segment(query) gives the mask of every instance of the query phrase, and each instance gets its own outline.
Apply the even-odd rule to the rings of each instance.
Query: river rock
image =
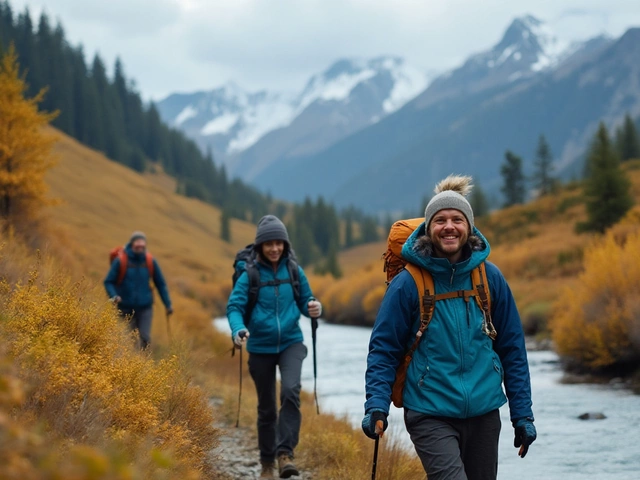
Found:
[[[578,416],[579,419],[584,420],[602,420],[608,418],[603,413],[599,412],[588,412],[582,414]]]

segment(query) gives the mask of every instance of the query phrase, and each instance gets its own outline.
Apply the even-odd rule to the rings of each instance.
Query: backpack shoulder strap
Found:
[[[244,317],[245,325],[248,325],[253,309],[257,303],[259,292],[261,286],[260,279],[260,274],[257,266],[252,260],[245,262],[245,270],[247,273],[249,286],[248,293],[248,298]]]
[[[301,288],[299,271],[297,262],[294,258],[290,257],[287,262],[287,266],[291,283],[293,290],[294,298],[297,304],[300,300],[301,294]]]
[[[155,272],[154,262],[153,257],[150,252],[146,252],[146,263],[149,274],[149,278],[153,280]]]
[[[436,299],[434,282],[431,274],[427,271],[408,262],[405,268],[411,275],[415,281],[418,293],[420,305],[420,326],[414,342],[406,355],[411,357],[417,348],[424,333],[432,319],[434,311]]]
[[[128,257],[126,251],[123,249],[117,252],[117,257],[119,261],[119,270],[117,280],[117,284],[119,285],[123,282],[128,266]]]
[[[483,262],[471,272],[473,286],[477,293],[475,297],[477,303],[483,313],[484,317],[482,326],[484,333],[488,335],[494,341],[497,337],[497,332],[493,324],[491,314],[491,299],[489,285],[487,277],[485,263]]]

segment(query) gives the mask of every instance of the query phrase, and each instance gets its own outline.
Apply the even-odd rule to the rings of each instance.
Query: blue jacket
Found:
[[[232,339],[241,330],[248,329],[250,335],[247,341],[247,352],[261,354],[276,354],[282,352],[291,345],[303,341],[303,335],[299,325],[299,321],[301,314],[308,316],[308,303],[313,297],[308,281],[301,267],[298,267],[300,280],[300,301],[296,304],[291,283],[285,283],[278,286],[267,286],[260,288],[256,305],[252,311],[248,326],[245,326],[243,319],[248,300],[249,280],[246,271],[240,276],[229,298],[227,306],[227,315],[232,333]],[[256,262],[262,283],[278,279],[285,280],[289,279],[286,257],[280,260],[276,271],[271,267],[260,261]]]
[[[147,267],[145,254],[137,254],[133,252],[129,244],[124,248],[128,258],[127,270],[122,282],[118,286],[117,281],[120,269],[120,259],[116,257],[111,266],[104,283],[105,288],[110,298],[117,296],[122,297],[118,308],[126,310],[147,308],[153,304],[153,294],[150,283],[152,279],[166,308],[171,309],[171,302],[167,286],[164,277],[158,264],[154,257],[154,276],[151,280],[150,273]]]
[[[496,266],[486,261],[490,251],[489,245],[478,230],[473,232],[484,241],[484,248],[472,251],[467,258],[453,265],[446,259],[420,255],[414,248],[417,239],[424,234],[425,227],[423,223],[408,239],[402,253],[406,260],[428,270],[433,277],[436,293],[472,289],[471,271],[485,261],[491,299],[492,319],[498,335],[494,343],[481,329],[483,313],[474,300],[467,302],[462,298],[437,301],[433,317],[408,368],[403,399],[405,408],[429,415],[459,418],[468,418],[485,414],[502,406],[506,401],[502,386],[504,380],[512,420],[527,417],[533,417],[529,371],[523,331],[520,319],[510,288]],[[399,364],[415,338],[420,323],[418,291],[411,274],[404,270],[393,279],[384,297],[371,335],[366,376],[366,395],[365,412],[376,409],[388,413],[392,387]]]

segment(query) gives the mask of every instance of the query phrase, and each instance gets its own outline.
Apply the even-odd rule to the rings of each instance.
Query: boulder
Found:
[[[584,420],[602,420],[608,418],[603,413],[599,412],[588,412],[582,414],[578,416],[579,419]]]

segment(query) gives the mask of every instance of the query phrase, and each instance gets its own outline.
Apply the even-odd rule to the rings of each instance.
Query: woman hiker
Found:
[[[248,367],[256,387],[258,402],[258,440],[262,470],[260,478],[273,478],[277,458],[280,479],[300,474],[294,463],[294,450],[298,443],[301,422],[300,401],[302,360],[308,355],[299,324],[300,314],[317,319],[322,311],[321,304],[314,298],[303,270],[294,262],[286,226],[276,216],[268,215],[259,220],[254,245],[253,259],[247,262],[231,293],[227,307],[227,315],[231,328],[233,341],[238,346],[245,344],[249,354]],[[251,279],[258,284],[258,293],[254,308],[249,307],[249,299]],[[280,369],[281,380],[280,409],[278,413],[276,398],[276,366]]]

